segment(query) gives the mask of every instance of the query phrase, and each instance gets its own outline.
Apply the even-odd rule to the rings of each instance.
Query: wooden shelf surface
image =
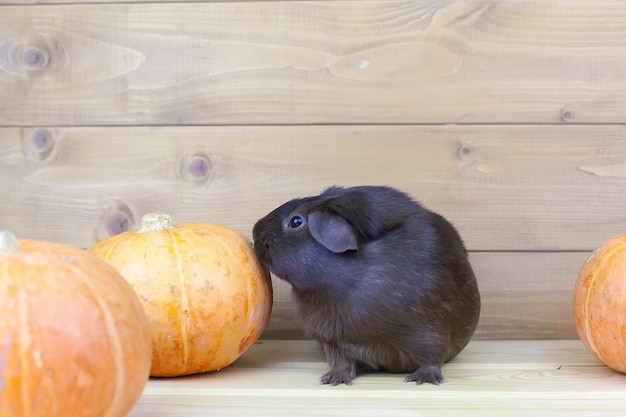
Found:
[[[154,378],[149,381],[142,396],[128,417],[239,416],[435,416],[439,417],[472,415],[489,416],[623,416],[626,411],[626,376],[609,369],[588,352],[579,340],[544,340],[540,341],[474,341],[455,359],[443,367],[445,383],[438,386],[403,383],[404,375],[382,373],[360,376],[349,386],[321,386],[318,379],[327,368],[322,352],[314,341],[260,341],[231,366],[217,372],[178,378]]]

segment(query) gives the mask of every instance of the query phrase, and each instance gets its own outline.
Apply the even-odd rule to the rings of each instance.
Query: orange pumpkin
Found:
[[[152,331],[152,376],[176,376],[217,370],[231,364],[257,340],[268,322],[272,305],[272,288],[268,272],[261,266],[248,240],[238,232],[221,225],[202,223],[172,225],[168,214],[146,214],[142,220],[142,228],[137,231],[127,231],[100,241],[88,250],[109,262],[126,278],[142,301]]]
[[[603,243],[591,253],[581,267],[575,286],[573,300],[573,314],[578,335],[588,349],[608,366],[615,370],[626,373],[626,234],[621,234]]]
[[[0,232],[0,416],[59,417],[77,416],[90,417],[124,417],[139,398],[148,379],[150,366],[150,335],[145,315],[130,286],[112,267],[86,251],[63,244],[20,239],[7,232]]]

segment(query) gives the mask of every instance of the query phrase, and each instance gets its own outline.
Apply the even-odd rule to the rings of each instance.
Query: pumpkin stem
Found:
[[[0,257],[6,256],[12,253],[17,252],[20,250],[16,236],[12,232],[8,231],[0,231]]]
[[[146,213],[142,218],[141,222],[141,226],[137,232],[138,233],[143,233],[171,228],[172,228],[171,221],[171,216],[167,214],[163,213]]]

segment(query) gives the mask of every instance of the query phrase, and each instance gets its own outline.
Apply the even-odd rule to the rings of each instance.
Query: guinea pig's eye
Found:
[[[296,229],[297,229],[303,226],[305,222],[303,217],[301,215],[297,214],[295,215],[294,215],[289,219],[287,225],[288,223],[289,228]]]

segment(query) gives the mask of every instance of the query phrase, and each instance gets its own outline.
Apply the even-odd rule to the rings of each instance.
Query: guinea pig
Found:
[[[263,265],[278,277],[291,284],[299,310],[305,335],[318,340],[323,347],[330,370],[321,377],[321,384],[348,384],[359,375],[370,372],[408,373],[407,382],[439,384],[444,381],[440,366],[454,357],[467,345],[477,326],[481,304],[478,286],[463,243],[456,229],[440,215],[428,210],[404,193],[390,187],[378,186],[361,186],[352,188],[330,187],[320,195],[291,200],[272,211],[254,225],[253,236],[255,252]]]

